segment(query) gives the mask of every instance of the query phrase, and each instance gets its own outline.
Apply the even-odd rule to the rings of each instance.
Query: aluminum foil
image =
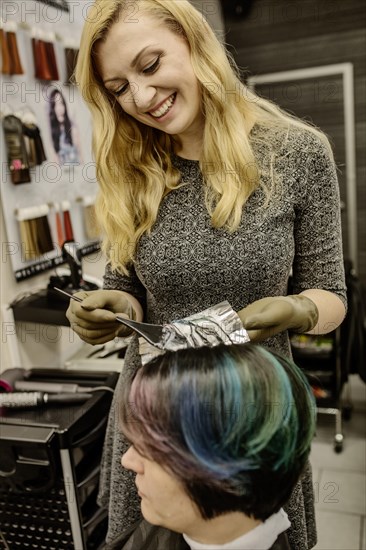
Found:
[[[228,301],[224,301],[216,305],[212,306],[205,310],[185,318],[163,325],[161,341],[155,347],[142,338],[139,338],[139,351],[141,356],[142,364],[145,364],[157,356],[163,354],[166,350],[173,351],[186,348],[193,348],[205,346],[213,347],[222,343],[227,345],[244,343],[249,341],[248,335],[242,324],[241,320]]]

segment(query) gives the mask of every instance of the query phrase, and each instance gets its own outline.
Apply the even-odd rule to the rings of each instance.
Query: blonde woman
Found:
[[[323,333],[333,330],[343,321],[346,305],[339,209],[339,195],[334,161],[326,136],[281,111],[277,106],[252,94],[240,81],[235,65],[201,14],[186,0],[98,0],[90,11],[83,31],[76,73],[77,82],[93,116],[93,145],[100,189],[96,215],[104,231],[104,249],[108,258],[103,290],[80,294],[83,304],[71,303],[67,314],[72,327],[83,340],[97,345],[127,333],[115,320],[117,314],[152,323],[164,323],[199,312],[223,300],[228,300],[241,318],[252,340],[290,356],[289,331]],[[102,466],[100,503],[109,508],[108,542],[129,529],[140,517],[140,506],[131,474],[120,469],[120,456],[129,446],[119,433],[118,390],[111,410]],[[291,549],[310,549],[316,542],[311,472],[307,466],[286,507],[291,523],[288,533]],[[137,338],[133,338],[127,352],[120,388],[141,365]],[[294,294],[287,296],[288,279],[292,269]]]

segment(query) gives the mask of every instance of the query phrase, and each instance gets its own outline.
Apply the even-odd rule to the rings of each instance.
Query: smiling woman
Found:
[[[116,316],[123,315],[154,324],[166,324],[195,314],[226,300],[237,312],[252,341],[262,341],[266,347],[290,356],[289,331],[323,333],[335,329],[343,319],[346,304],[339,208],[339,196],[335,166],[329,142],[323,133],[286,113],[272,103],[255,95],[240,81],[239,70],[200,12],[186,0],[96,0],[84,25],[75,78],[93,115],[93,147],[100,191],[96,207],[97,218],[104,234],[103,247],[108,259],[103,290],[88,292],[81,305],[72,300],[67,313],[71,326],[82,339],[93,344],[105,343],[122,334]],[[101,470],[100,503],[109,508],[108,542],[127,530],[140,518],[139,500],[131,475],[120,467],[120,457],[129,445],[118,429],[118,405],[123,387],[141,366],[138,339],[133,337],[126,353],[124,367],[110,414]],[[288,534],[292,550],[309,550],[316,542],[311,471],[308,463],[285,506],[291,523]],[[288,278],[292,270],[294,295],[288,296]]]

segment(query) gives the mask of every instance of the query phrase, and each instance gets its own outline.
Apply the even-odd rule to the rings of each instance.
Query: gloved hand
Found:
[[[299,333],[309,332],[318,322],[318,310],[316,304],[304,295],[290,295],[288,296],[268,297],[257,300],[238,312],[240,318],[244,327],[247,331],[251,341],[256,342],[262,341],[283,331],[288,330]]]
[[[127,319],[138,320],[142,320],[142,309],[138,301],[131,295],[126,296],[126,293],[116,290],[101,290],[92,291],[80,291],[74,295],[82,299],[81,303],[71,299],[66,314],[72,328],[78,335],[84,341],[91,344],[102,344],[114,339],[116,336],[121,337],[128,336],[133,331],[115,320],[117,315]]]

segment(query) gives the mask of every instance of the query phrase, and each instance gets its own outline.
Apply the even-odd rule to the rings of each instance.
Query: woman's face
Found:
[[[143,124],[156,128],[179,138],[195,138],[202,136],[204,120],[201,110],[201,97],[200,86],[192,67],[189,47],[185,40],[148,15],[139,15],[135,22],[130,22],[123,17],[111,27],[104,42],[97,44],[97,66],[104,84],[108,91],[115,96],[124,111]]]
[[[65,105],[62,97],[60,93],[56,93],[54,97],[54,111],[58,122],[62,123],[64,122],[65,114]]]
[[[184,490],[180,482],[158,464],[159,463],[142,456],[132,445],[123,456],[121,462],[123,467],[136,473],[136,477],[135,481],[141,501],[141,510],[145,519],[152,524],[162,526],[177,532],[184,533],[189,533],[196,524],[202,520],[199,510]]]

